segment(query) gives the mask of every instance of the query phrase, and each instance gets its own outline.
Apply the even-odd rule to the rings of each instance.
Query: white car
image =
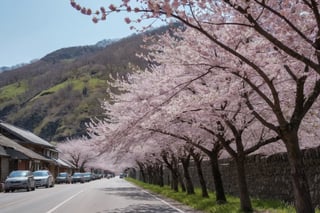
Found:
[[[54,185],[54,179],[50,171],[48,170],[36,170],[38,171],[34,171],[33,173],[35,181],[35,186],[38,187],[44,187],[48,188],[49,187],[53,187]]]

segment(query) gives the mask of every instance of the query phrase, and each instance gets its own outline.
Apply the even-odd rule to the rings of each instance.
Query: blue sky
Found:
[[[66,47],[86,45],[90,45],[104,39],[122,38],[130,35],[136,32],[129,29],[130,26],[125,23],[124,18],[129,14],[115,14],[107,19],[110,21],[101,22],[94,24],[90,17],[83,15],[71,7],[69,0],[0,0],[0,6],[1,10],[0,17],[0,67],[5,66],[10,66],[22,63],[27,63],[34,59],[39,59],[49,53],[58,49]],[[95,10],[100,8],[103,4],[111,1],[91,0],[76,0],[80,3]]]

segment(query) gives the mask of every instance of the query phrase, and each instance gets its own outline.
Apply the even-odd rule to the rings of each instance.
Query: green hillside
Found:
[[[130,67],[137,66],[143,68],[147,66],[146,62],[136,56],[136,54],[141,52],[142,35],[134,35],[110,44],[104,48],[96,46],[89,46],[65,48],[61,49],[49,54],[36,62],[14,70],[6,71],[0,73],[0,119],[33,132],[43,138],[49,141],[60,141],[70,137],[80,136],[85,134],[85,124],[93,117],[102,117],[101,102],[108,99],[107,89],[110,76],[123,75],[132,71]]]

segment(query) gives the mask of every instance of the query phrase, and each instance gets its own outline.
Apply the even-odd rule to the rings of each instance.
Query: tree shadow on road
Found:
[[[117,196],[128,198],[134,200],[140,200],[149,201],[156,200],[154,197],[149,195],[141,190],[134,187],[121,187],[117,188],[104,188],[101,190],[106,191],[106,194],[113,194]]]
[[[131,205],[127,207],[123,208],[119,208],[111,210],[106,210],[102,212],[104,213],[175,213],[180,212],[166,205],[156,205],[144,204],[141,204],[137,205]]]

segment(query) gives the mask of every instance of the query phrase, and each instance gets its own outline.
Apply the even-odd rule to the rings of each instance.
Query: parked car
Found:
[[[62,172],[58,174],[55,180],[55,183],[59,184],[62,183],[69,183],[67,184],[71,183],[72,179],[71,175],[69,173],[65,172]]]
[[[85,182],[83,173],[77,172],[75,172],[72,177],[72,183],[78,183],[76,182],[84,183]]]
[[[16,171],[12,171],[6,179],[5,181],[4,190],[5,192],[14,191],[17,189],[26,189],[27,191],[34,190],[35,190],[35,182],[34,177],[31,171],[27,170],[14,170]]]
[[[104,176],[102,174],[98,173],[93,173],[95,177],[94,179],[100,179]]]
[[[90,172],[85,172],[84,174],[83,172],[84,181],[87,182],[91,182],[89,181],[93,180],[93,174]]]
[[[48,170],[38,170],[33,172],[36,187],[44,187],[48,188],[49,187],[53,187],[55,182],[54,183],[54,179],[50,171]]]

